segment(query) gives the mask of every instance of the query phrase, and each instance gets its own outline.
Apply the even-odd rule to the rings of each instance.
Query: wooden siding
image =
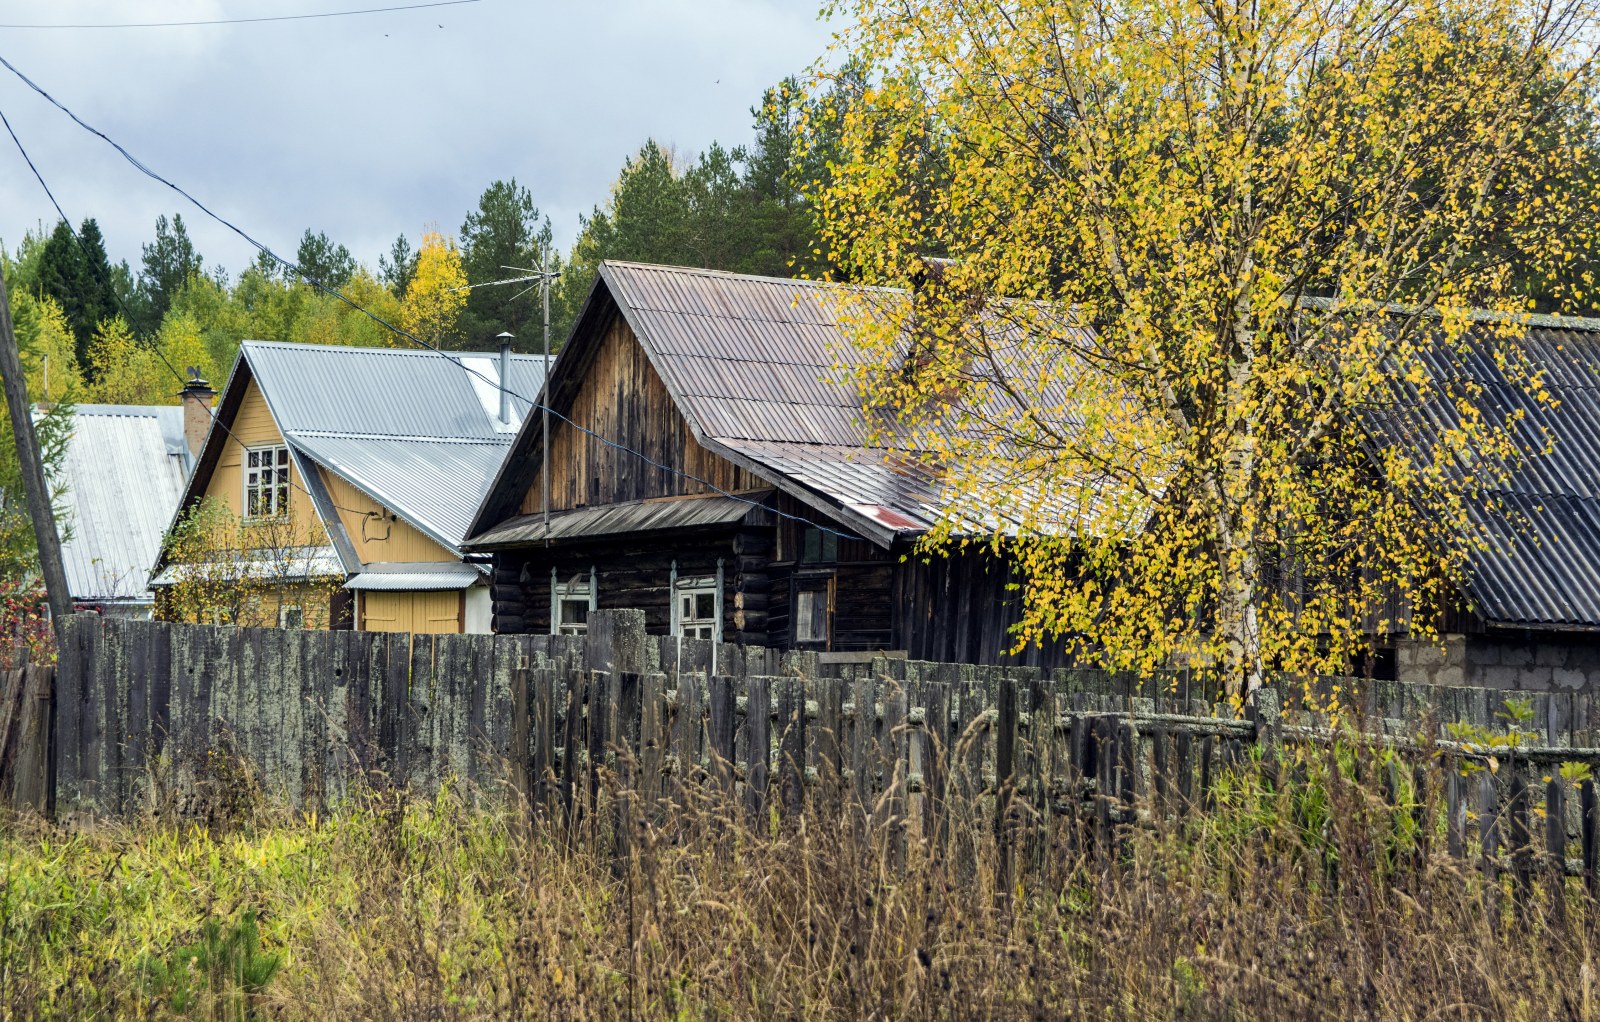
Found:
[[[613,315],[583,383],[566,415],[585,429],[636,451],[668,469],[657,468],[557,419],[551,423],[551,510],[652,498],[724,491],[738,492],[767,486],[764,481],[700,446],[624,320]],[[520,513],[542,511],[541,467],[529,473]],[[685,474],[707,481],[712,487],[685,478]]]
[[[376,562],[444,562],[458,560],[457,556],[412,526],[396,518],[354,486],[329,472],[319,469],[340,517],[361,561],[365,564]],[[384,516],[381,520],[369,518],[363,511]]]
[[[361,595],[360,629],[365,631],[402,632],[434,634],[459,633],[463,630],[464,594],[461,590],[438,592],[368,592]]]
[[[562,581],[587,578],[592,567],[598,580],[597,603],[599,609],[639,609],[645,613],[648,633],[669,635],[671,623],[670,585],[675,561],[679,578],[715,576],[720,558],[723,572],[723,641],[758,644],[766,642],[769,595],[767,568],[771,544],[770,529],[716,532],[672,539],[622,539],[604,544],[566,545],[497,554],[493,588],[495,633],[549,633],[551,568]]]

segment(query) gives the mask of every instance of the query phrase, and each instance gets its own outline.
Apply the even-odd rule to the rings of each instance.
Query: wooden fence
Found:
[[[1299,708],[1300,684],[1284,681],[1239,717],[1173,677],[1157,679],[915,662],[891,657],[831,657],[645,636],[638,611],[593,614],[587,637],[403,635],[215,628],[80,617],[69,623],[59,665],[53,728],[53,806],[60,816],[129,814],[163,791],[181,800],[205,790],[216,751],[237,753],[269,792],[303,806],[325,806],[366,784],[428,790],[446,778],[461,777],[485,791],[516,790],[546,819],[596,827],[606,787],[646,804],[671,805],[698,791],[712,791],[757,813],[793,814],[824,795],[853,806],[858,819],[893,826],[901,838],[937,835],[950,825],[950,806],[979,812],[1024,849],[1038,823],[1072,813],[1108,848],[1119,828],[1204,810],[1223,772],[1253,755],[1275,760],[1286,746],[1346,741],[1395,807],[1422,822],[1442,821],[1444,848],[1494,874],[1509,870],[1524,887],[1539,875],[1574,877],[1595,893],[1597,809],[1594,780],[1561,773],[1562,763],[1600,768],[1600,710],[1585,693],[1522,695],[1333,679],[1355,698],[1354,733]]]

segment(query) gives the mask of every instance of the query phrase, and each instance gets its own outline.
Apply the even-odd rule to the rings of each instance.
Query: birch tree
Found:
[[[862,385],[879,442],[909,449],[943,474],[950,507],[922,550],[980,541],[1006,551],[1020,568],[1025,618],[1016,639],[1063,641],[1112,668],[1208,667],[1241,697],[1272,671],[1343,671],[1394,631],[1432,635],[1479,542],[1471,506],[1539,445],[1514,441],[1515,415],[1486,415],[1472,387],[1430,370],[1429,354],[1476,346],[1535,400],[1549,400],[1521,347],[1532,279],[1558,307],[1592,303],[1588,243],[1597,219],[1590,175],[1595,14],[1592,0],[918,0],[851,0],[831,10],[849,25],[839,45],[868,72],[863,98],[846,111],[830,182],[813,186],[831,259],[854,279],[914,287],[914,300],[862,288],[843,312],[857,342],[839,367]],[[1424,443],[1398,442],[1373,427],[1388,409],[1442,407],[1452,425]]]

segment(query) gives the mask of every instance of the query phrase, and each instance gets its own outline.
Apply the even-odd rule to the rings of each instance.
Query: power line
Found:
[[[0,109],[0,120],[61,219],[66,225],[87,264],[93,266],[95,262],[77,230],[73,228],[70,220],[15,132],[4,112]],[[182,384],[186,385],[190,382],[171,362],[153,340],[143,345],[157,357]],[[216,409],[206,408],[213,424],[221,429],[242,448],[249,449],[221,419]],[[102,279],[131,329],[133,317],[123,302],[114,285],[109,279]],[[374,512],[344,507],[333,502],[330,495],[327,503],[334,508],[367,518],[378,517]],[[291,476],[288,480],[289,485],[304,492],[315,504],[319,499],[306,487],[296,483]]]
[[[211,26],[318,19],[415,10],[478,3],[483,0],[435,0],[431,2],[386,7],[300,14],[207,20],[133,23],[26,24],[0,24],[0,29],[34,30],[79,29],[128,29]]]
[[[693,474],[655,460],[642,452],[610,439],[546,405],[512,390],[508,381],[494,380],[446,351],[387,321],[277,253],[232,222],[221,216],[174,182],[155,171],[102,131],[89,124],[22,72],[4,56],[0,54],[0,63],[33,90],[87,131],[103,140],[143,174],[173,190],[210,218],[234,233],[273,261],[293,271],[315,288],[333,297],[395,335],[443,357],[465,372],[496,388],[501,389],[530,406],[530,411],[544,412],[605,445],[636,458],[653,468],[697,484],[723,497],[771,512],[776,516],[846,539],[854,540],[860,537],[736,494]],[[547,381],[550,366],[543,366]]]

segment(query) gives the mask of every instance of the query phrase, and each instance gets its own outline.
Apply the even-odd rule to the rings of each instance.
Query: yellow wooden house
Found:
[[[214,622],[432,633],[491,631],[487,566],[467,561],[461,545],[474,514],[544,379],[543,358],[500,353],[453,353],[246,341],[213,408],[211,389],[198,379],[184,392],[188,435],[196,449],[195,464],[173,526],[209,517],[210,548],[170,541],[152,579],[159,614]],[[179,593],[215,584],[217,591],[242,591],[241,579],[250,579],[248,606],[177,598]]]

